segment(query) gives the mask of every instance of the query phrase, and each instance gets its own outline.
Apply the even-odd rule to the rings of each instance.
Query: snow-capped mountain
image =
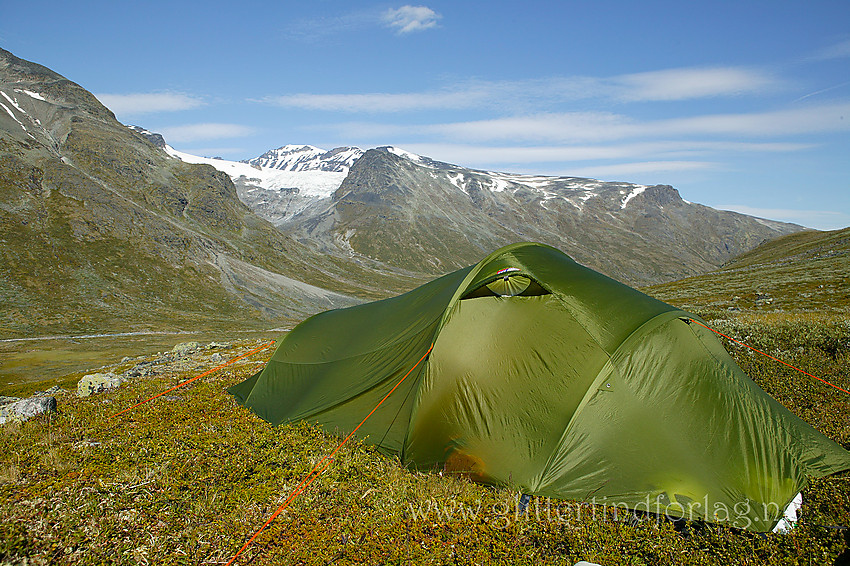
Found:
[[[437,161],[389,145],[365,151],[347,146],[327,151],[317,147],[287,145],[242,163],[192,156],[165,146],[169,154],[191,163],[208,163],[231,176],[241,200],[259,215],[299,240],[318,247],[325,253],[376,260],[397,268],[438,274],[476,262],[483,255],[504,244],[522,240],[540,241],[560,248],[579,261],[623,281],[636,284],[669,280],[710,270],[766,240],[801,229],[797,226],[714,209],[682,200],[675,188],[562,176],[525,175],[472,169]]]
[[[265,168],[286,171],[302,171],[319,170],[323,171],[347,173],[353,163],[363,154],[362,150],[356,147],[340,147],[328,151],[309,145],[286,145],[279,148],[270,150],[258,157],[243,162]]]
[[[276,225],[280,225],[315,202],[330,198],[333,193],[340,185],[348,173],[351,165],[363,152],[356,148],[340,148],[328,151],[310,146],[287,146],[267,152],[260,157],[247,161],[230,161],[217,158],[201,157],[185,153],[166,145],[164,149],[168,154],[185,162],[208,164],[228,174],[233,181],[240,199],[260,216]],[[271,164],[275,167],[267,167],[261,163]]]

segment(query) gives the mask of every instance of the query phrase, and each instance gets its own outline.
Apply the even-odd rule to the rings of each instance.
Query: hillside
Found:
[[[840,230],[822,232],[808,231],[790,235],[765,243],[725,264],[721,269],[701,275],[647,288],[647,292],[665,301],[687,309],[736,314],[760,314],[777,316],[781,313],[809,313],[813,315],[842,317],[850,314],[850,227]]]
[[[435,276],[474,263],[494,249],[519,241],[539,241],[555,246],[586,265],[629,284],[645,284],[667,281],[712,270],[764,241],[803,229],[799,226],[719,210],[683,200],[675,188],[665,185],[651,186],[574,177],[526,175],[477,170],[438,161],[387,145],[364,152],[347,146],[328,151],[310,146],[284,146],[242,163],[184,154],[164,144],[164,151],[187,162],[209,164],[232,177],[241,200],[259,215],[306,245],[333,256],[373,261],[381,265]]]
[[[375,297],[412,286],[417,279],[385,272],[384,277],[345,258],[331,258],[303,246],[258,217],[240,201],[230,177],[210,166],[189,164],[166,154],[143,134],[125,127],[85,89],[49,69],[0,50],[0,257],[0,335],[4,338],[53,334],[160,329],[231,327],[261,327],[298,320],[316,311],[356,303],[354,296]]]
[[[320,242],[326,250],[343,248],[408,270],[417,267],[435,275],[474,263],[492,250],[516,241],[536,241],[553,245],[585,265],[632,285],[676,279],[710,270],[766,240],[801,229],[797,226],[758,219],[684,201],[673,187],[663,185],[649,186],[578,178],[517,175],[472,170],[389,148],[370,149],[358,160],[330,199],[321,201],[278,226],[298,238]]]

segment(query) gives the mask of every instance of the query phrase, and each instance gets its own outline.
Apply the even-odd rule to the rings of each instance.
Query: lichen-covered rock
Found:
[[[175,345],[171,352],[181,356],[187,355],[200,349],[204,346],[196,341],[192,341]]]
[[[138,363],[121,374],[122,378],[126,379],[149,376],[153,373],[153,368],[155,365],[155,361],[144,361]]]
[[[111,372],[106,373],[98,373],[86,375],[78,382],[77,389],[77,396],[84,397],[110,389],[116,388],[124,382],[124,379]]]
[[[22,421],[46,412],[55,412],[57,405],[55,397],[34,397],[26,399],[21,399],[12,403],[7,404],[0,407],[0,425],[12,420],[17,420]]]

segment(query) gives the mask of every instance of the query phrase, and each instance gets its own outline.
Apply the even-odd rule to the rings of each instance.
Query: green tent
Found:
[[[350,433],[413,366],[417,367],[357,432],[362,438],[413,467],[468,473],[475,481],[512,486],[528,493],[731,524],[757,531],[770,531],[782,517],[784,508],[810,479],[850,468],[850,453],[789,412],[748,378],[710,331],[691,321],[700,319],[580,265],[554,247],[524,242],[504,247],[473,266],[456,271],[397,297],[319,314],[305,321],[284,338],[263,370],[229,390],[237,400],[274,425],[306,419],[340,435]],[[433,343],[431,354],[417,365]]]

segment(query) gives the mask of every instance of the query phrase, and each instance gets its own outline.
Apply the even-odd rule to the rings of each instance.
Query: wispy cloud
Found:
[[[186,110],[200,107],[205,105],[204,100],[199,97],[181,93],[161,92],[157,93],[131,93],[125,94],[103,93],[95,95],[101,103],[118,115],[131,116],[159,112],[166,112]]]
[[[650,173],[665,173],[681,171],[702,170],[717,167],[716,163],[700,161],[647,161],[593,166],[569,170],[571,175],[599,178],[611,178]]]
[[[285,107],[315,110],[362,113],[387,113],[411,111],[443,109],[459,109],[470,108],[487,100],[488,94],[480,90],[468,89],[464,90],[411,93],[320,94],[297,94],[266,98],[262,101]]]
[[[159,131],[169,143],[181,143],[206,140],[245,137],[250,136],[256,133],[255,129],[245,126],[237,124],[217,123],[199,123],[176,126],[158,128]]]
[[[436,27],[441,15],[426,6],[405,5],[399,8],[393,8],[382,11],[372,8],[366,8],[318,17],[296,19],[285,26],[287,38],[311,42],[323,40],[336,35],[359,31],[377,27],[383,27],[393,29],[397,35],[403,35]]]
[[[457,139],[481,141],[498,141],[502,140],[525,141],[575,142],[612,140],[647,137],[708,135],[765,136],[850,131],[850,120],[844,118],[850,114],[850,102],[760,113],[718,114],[650,121],[638,121],[621,114],[596,112],[584,113],[556,113],[434,125],[426,128],[432,132]]]
[[[316,41],[335,35],[375,26],[380,23],[380,15],[377,11],[363,10],[344,13],[338,13],[328,16],[298,19],[289,23],[286,27],[286,33],[290,38],[309,42]]]
[[[810,59],[818,61],[849,58],[850,58],[850,39],[849,39],[824,48],[817,53]]]
[[[468,145],[448,143],[399,143],[404,149],[440,160],[452,161],[480,167],[490,165],[573,162],[599,160],[622,160],[651,159],[657,168],[661,164],[669,170],[674,167],[681,171],[685,163],[697,163],[693,158],[711,156],[726,152],[755,152],[778,153],[798,151],[813,146],[806,144],[780,143],[707,142],[677,142],[653,142],[609,145],[541,146],[502,146]],[[624,164],[634,168],[633,162]],[[693,159],[686,161],[681,159],[687,157]],[[694,164],[687,167],[693,170]]]
[[[395,9],[388,9],[382,16],[383,23],[388,27],[395,29],[397,34],[402,35],[414,32],[422,31],[436,27],[441,15],[426,6],[419,6],[406,5]]]
[[[784,88],[782,81],[760,71],[736,67],[714,67],[710,68],[681,68],[607,77],[554,77],[513,81],[493,81],[467,80],[435,90],[403,93],[374,92],[370,93],[301,93],[267,97],[256,101],[292,108],[353,113],[384,113],[464,109],[480,107],[504,110],[519,110],[553,106],[561,103],[592,99],[603,99],[610,102],[624,103],[683,100],[759,93],[767,89],[778,90]]]
[[[620,91],[614,96],[629,101],[660,101],[683,100],[722,96],[729,96],[762,92],[770,88],[777,88],[780,84],[779,80],[761,71],[737,67],[710,67],[708,68],[685,68],[664,70],[624,75],[601,81],[600,88],[604,90]]]

